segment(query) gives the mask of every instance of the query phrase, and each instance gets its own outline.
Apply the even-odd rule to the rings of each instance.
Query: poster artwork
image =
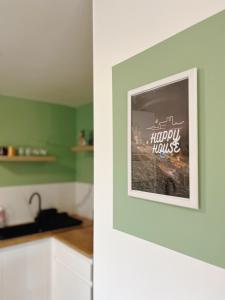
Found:
[[[189,198],[189,150],[188,127],[188,79],[187,79],[137,95],[132,96],[132,116],[131,114],[132,129],[132,189],[136,190],[179,197]]]
[[[130,114],[129,119],[130,125],[129,140],[129,157],[128,168],[130,172],[129,177],[129,194],[152,200],[174,204],[179,204],[179,198],[181,205],[185,204],[184,200],[188,201],[191,197],[190,175],[190,143],[189,138],[190,128],[189,111],[191,84],[189,76],[185,76],[185,78],[163,84],[156,85],[152,87],[134,90],[129,92],[129,100]],[[187,203],[187,206],[196,205]],[[196,138],[193,133],[193,140]]]

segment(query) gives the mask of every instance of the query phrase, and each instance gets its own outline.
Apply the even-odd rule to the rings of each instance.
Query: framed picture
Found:
[[[198,209],[198,151],[197,128],[197,68],[189,70],[137,88],[128,92],[128,195],[139,198],[180,206]]]

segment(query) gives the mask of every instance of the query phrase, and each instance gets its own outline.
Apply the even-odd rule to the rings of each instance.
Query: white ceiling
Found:
[[[0,94],[68,105],[75,106],[92,101],[92,8],[91,0],[0,0]]]

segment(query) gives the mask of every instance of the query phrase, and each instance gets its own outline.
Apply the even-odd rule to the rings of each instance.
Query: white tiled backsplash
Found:
[[[38,201],[33,200],[31,205],[28,204],[29,198],[32,193],[37,192],[41,194],[42,200],[42,208],[48,208],[52,207],[57,208],[60,212],[64,211],[71,214],[76,213],[89,218],[93,217],[93,184],[88,184],[76,182],[70,183],[61,183],[33,185],[24,186],[4,187],[0,187],[0,205],[6,210],[7,222],[8,225],[23,223],[33,221],[38,211]]]

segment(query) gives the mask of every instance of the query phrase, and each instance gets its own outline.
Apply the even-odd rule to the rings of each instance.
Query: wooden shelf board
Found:
[[[84,146],[76,146],[72,148],[72,151],[75,152],[93,152],[94,150],[94,146],[92,145],[86,145]]]
[[[51,162],[56,160],[56,157],[52,156],[11,156],[13,157],[5,156],[0,156],[0,162]]]

